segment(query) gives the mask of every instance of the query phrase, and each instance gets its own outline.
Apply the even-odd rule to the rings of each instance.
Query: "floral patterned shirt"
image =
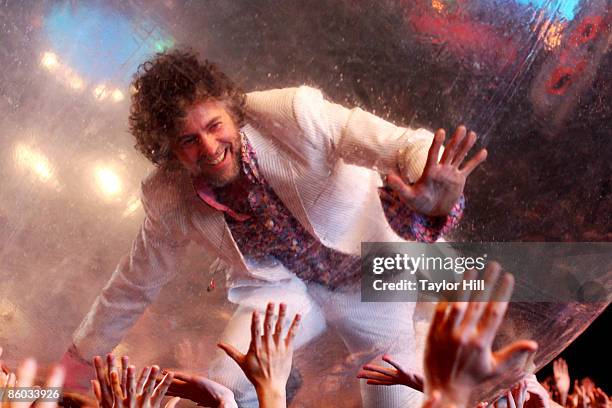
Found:
[[[259,172],[256,153],[243,133],[242,137],[241,169],[246,179],[245,186],[238,199],[226,188],[211,189],[206,187],[202,180],[194,180],[194,186],[200,198],[217,210],[224,212],[226,221],[239,248],[245,257],[257,262],[278,261],[305,281],[317,282],[333,289],[359,280],[360,272],[360,256],[345,254],[324,246],[302,226],[290,212]],[[413,212],[402,203],[396,192],[385,186],[379,190],[380,197],[388,222],[397,234],[407,240],[425,242],[434,242],[437,238],[456,226],[462,214],[464,206],[463,196],[447,217],[431,217]]]

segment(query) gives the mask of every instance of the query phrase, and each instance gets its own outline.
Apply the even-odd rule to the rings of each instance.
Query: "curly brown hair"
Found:
[[[196,103],[212,99],[226,102],[229,110],[238,127],[242,127],[245,122],[245,95],[215,64],[206,60],[202,63],[192,50],[174,50],[169,52],[159,53],[139,66],[132,82],[133,90],[129,119],[129,129],[136,140],[135,148],[154,164],[161,166],[175,167],[178,162],[172,151],[172,146],[179,135],[181,126],[186,114],[186,109]]]

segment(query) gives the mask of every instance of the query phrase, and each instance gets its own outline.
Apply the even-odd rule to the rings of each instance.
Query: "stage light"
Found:
[[[75,90],[81,90],[85,87],[85,83],[84,82],[78,75],[74,74],[70,75],[68,79],[68,83],[71,88]]]
[[[115,171],[107,167],[103,166],[98,166],[95,170],[95,177],[97,181],[100,192],[106,197],[111,198],[118,196],[122,191],[122,184],[120,178]]]
[[[33,174],[41,181],[45,183],[49,181],[53,178],[53,173],[51,164],[45,155],[23,144],[18,144],[15,148],[15,157],[17,162],[20,167],[29,170]]]
[[[117,89],[115,89],[112,93],[112,97],[113,101],[118,102],[119,102],[125,99],[124,93]]]
[[[58,67],[59,63],[56,54],[55,54],[51,52],[45,52],[41,60],[41,65],[51,71]]]
[[[96,99],[100,100],[104,100],[108,95],[108,91],[106,86],[101,84],[101,85],[96,86],[93,90],[93,94]]]

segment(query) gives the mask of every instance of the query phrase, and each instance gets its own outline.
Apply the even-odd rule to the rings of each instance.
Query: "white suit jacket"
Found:
[[[413,182],[422,172],[433,136],[431,132],[398,127],[358,108],[351,110],[325,100],[319,90],[303,87],[248,93],[247,98],[248,124],[242,129],[256,152],[260,172],[301,225],[326,246],[345,253],[359,254],[361,241],[401,241],[386,221],[377,188],[382,185],[380,174],[398,166],[398,160],[402,161],[406,176]],[[277,283],[292,278],[291,273],[282,267],[255,268],[244,258],[236,244],[222,214],[205,204],[195,193],[188,175],[182,171],[172,171],[158,168],[142,182],[142,201],[145,212],[145,219],[128,256],[123,258],[109,281],[74,335],[74,342],[80,355],[85,358],[110,352],[167,282],[174,277],[178,260],[189,242],[194,241],[229,266],[228,282],[230,300],[239,302],[245,288]]]

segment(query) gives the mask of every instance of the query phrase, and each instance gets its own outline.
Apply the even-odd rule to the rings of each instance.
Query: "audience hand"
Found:
[[[561,405],[565,405],[566,403],[570,387],[570,380],[567,363],[564,359],[560,358],[553,362],[553,370],[556,387],[559,392]]]
[[[526,402],[525,403],[525,408],[550,408],[550,397],[547,391],[538,381],[535,375],[531,375],[526,378],[527,390],[528,393]]]
[[[100,356],[94,358],[97,380],[92,380],[93,391],[101,408],[159,408],[174,377],[173,373],[165,373],[160,383],[156,384],[157,377],[160,372],[159,366],[146,367],[142,370],[139,378],[136,383],[135,367],[130,365],[127,357],[122,358],[122,373],[120,378],[113,354],[108,354],[107,359],[107,366],[105,371]],[[174,398],[166,404],[166,408],[173,408],[179,400]]]
[[[506,392],[506,395],[501,397],[492,404],[494,408],[523,408],[526,400],[527,394],[527,384],[525,380],[521,380],[511,389]]]
[[[286,407],[286,384],[291,370],[293,351],[293,342],[300,320],[300,314],[296,315],[287,333],[287,337],[283,339],[282,335],[287,305],[280,303],[278,319],[274,318],[275,304],[269,303],[267,307],[264,323],[264,332],[261,336],[260,319],[257,311],[253,311],[251,330],[251,342],[247,353],[243,354],[234,347],[228,344],[220,343],[219,345],[241,368],[247,377],[255,387],[261,407]]]
[[[485,270],[485,290],[472,295],[469,302],[464,301],[452,303],[441,302],[437,305],[427,340],[425,352],[425,390],[427,395],[431,396],[433,391],[438,390],[441,394],[445,405],[455,405],[461,407],[467,406],[472,389],[483,382],[507,372],[521,371],[527,357],[537,350],[537,343],[529,340],[518,341],[496,352],[492,352],[492,343],[506,311],[514,283],[512,275],[506,273],[501,279],[501,283],[493,295],[494,300],[488,301],[491,296],[490,290],[499,279],[500,267],[497,263],[490,263]],[[466,272],[464,279],[468,280],[477,277],[473,270]],[[465,293],[462,300],[466,300],[470,293]]]
[[[4,375],[0,380],[0,387],[7,396],[10,389],[17,386],[20,388],[35,386],[34,381],[36,377],[37,365],[34,359],[28,358],[21,363],[17,370],[17,374],[11,373]],[[53,408],[57,407],[57,402],[47,401],[15,402],[4,398],[0,403],[0,408],[28,408],[32,406],[39,408]],[[45,389],[55,387],[62,388],[65,376],[65,372],[61,366],[53,366],[44,385]]]
[[[237,408],[233,392],[226,387],[202,376],[188,374],[181,372],[174,372],[174,379],[166,395],[188,399],[197,403],[198,405],[206,407],[231,408]]]
[[[386,367],[372,364],[368,364],[363,366],[361,371],[358,373],[357,378],[367,379],[367,384],[378,385],[404,385],[421,392],[423,391],[423,378],[419,375],[415,373],[412,373],[402,367],[401,364],[392,359],[392,357],[386,355],[381,358],[395,368]]]
[[[597,387],[598,388],[595,388],[593,397],[592,404],[595,408],[610,408],[612,405],[610,399],[602,389]]]

